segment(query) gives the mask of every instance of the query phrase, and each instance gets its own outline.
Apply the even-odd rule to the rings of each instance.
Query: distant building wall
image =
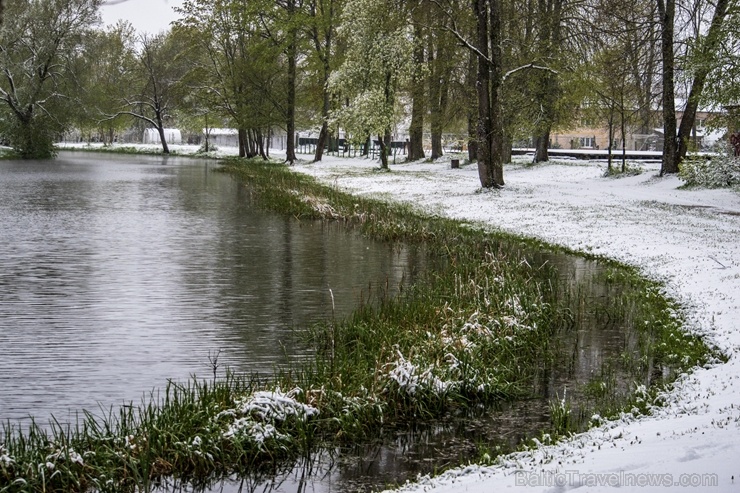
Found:
[[[158,130],[153,128],[144,129],[143,138],[143,144],[160,144],[161,142]],[[165,139],[168,144],[182,144],[182,135],[180,129],[164,129]]]
[[[238,147],[239,142],[237,129],[227,128],[213,128],[209,130],[209,142],[217,147]],[[287,145],[287,137],[285,131],[273,130],[269,136],[265,136],[265,145],[271,149],[282,150],[286,149]],[[203,134],[205,137],[206,129],[203,129]]]

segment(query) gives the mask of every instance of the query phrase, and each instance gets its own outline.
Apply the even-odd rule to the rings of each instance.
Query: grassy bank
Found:
[[[440,267],[392,299],[385,298],[357,309],[351,317],[306,329],[306,336],[315,349],[315,359],[265,380],[233,374],[221,380],[171,384],[140,406],[126,407],[98,418],[86,413],[75,427],[32,425],[27,431],[5,426],[0,443],[0,491],[143,491],[160,477],[177,477],[200,483],[219,477],[267,468],[309,453],[320,444],[354,443],[375,437],[382,428],[440,417],[447,413],[487,403],[532,396],[542,375],[568,350],[556,342],[558,334],[578,331],[583,312],[596,311],[595,318],[606,324],[618,319],[631,324],[631,335],[619,358],[633,379],[627,383],[606,365],[595,380],[584,383],[585,400],[576,406],[553,410],[553,423],[562,434],[583,425],[582,417],[598,412],[606,416],[628,408],[647,413],[659,394],[647,384],[663,382],[651,377],[654,369],[670,368],[674,373],[703,362],[709,353],[699,339],[683,334],[674,304],[660,295],[660,286],[640,278],[635,271],[612,264],[603,273],[605,284],[616,287],[600,304],[591,306],[586,295],[563,287],[557,271],[532,253],[538,245],[525,239],[490,233],[447,219],[425,215],[407,206],[357,198],[298,174],[281,165],[233,159],[225,162],[224,170],[243,182],[258,206],[302,219],[339,221],[375,240],[422,244]]]

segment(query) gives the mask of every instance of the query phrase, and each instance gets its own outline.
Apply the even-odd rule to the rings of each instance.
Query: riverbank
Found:
[[[613,357],[632,365],[616,392],[628,392],[647,379],[644,372],[657,365],[675,368],[704,358],[703,346],[690,337],[679,336],[669,305],[657,292],[656,285],[637,278],[633,270],[610,264],[598,270],[603,283],[617,287],[598,300],[564,286],[551,263],[561,259],[534,255],[532,242],[517,236],[491,233],[402,204],[363,199],[336,190],[279,164],[230,159],[222,168],[247,185],[245,198],[260,207],[303,219],[326,218],[344,223],[372,238],[423,247],[442,263],[391,298],[385,297],[358,310],[347,320],[332,320],[306,332],[316,359],[276,373],[274,379],[250,377],[216,378],[217,364],[212,360],[214,381],[173,382],[140,406],[124,406],[99,418],[86,412],[76,426],[55,422],[48,429],[31,423],[27,429],[0,428],[0,488],[4,491],[67,491],[144,489],[162,478],[172,477],[199,483],[233,473],[248,474],[263,465],[282,463],[323,445],[359,444],[377,436],[384,428],[443,417],[488,402],[531,397],[548,366],[568,367],[571,351],[565,350],[564,364],[558,358],[562,345],[553,336],[566,333],[581,333],[581,315],[589,298],[606,318],[624,320],[632,345],[618,347]],[[564,388],[547,389],[559,393],[554,434],[566,433],[597,411],[609,416],[624,405],[605,390],[578,409],[585,414],[568,416],[572,387],[566,405]],[[103,154],[67,153],[59,159],[63,166],[83,157],[102,170],[107,157]],[[610,388],[599,363],[577,383],[590,383],[595,376],[600,389]],[[187,161],[155,158],[158,167]],[[543,425],[522,437],[522,441],[538,437]],[[648,340],[663,340],[660,350],[651,350]],[[116,199],[117,207],[128,202],[128,193]],[[141,158],[123,159],[137,169]],[[625,279],[635,284],[624,289]],[[633,331],[633,320],[642,321]],[[683,362],[675,354],[687,355]],[[644,408],[645,401],[633,403]]]
[[[356,194],[367,194],[389,200],[410,202],[430,212],[536,238],[562,246],[618,260],[638,267],[646,275],[664,283],[668,293],[683,304],[690,329],[701,334],[730,357],[727,363],[697,370],[682,378],[653,416],[618,420],[554,445],[508,456],[492,465],[463,467],[407,486],[407,490],[430,490],[444,492],[534,491],[565,490],[584,484],[591,491],[610,491],[617,485],[624,491],[666,491],[686,480],[705,491],[738,491],[740,476],[736,459],[740,454],[740,366],[737,359],[740,344],[740,196],[730,190],[682,190],[678,177],[659,178],[657,165],[642,165],[643,174],[617,179],[602,178],[606,164],[582,161],[531,166],[520,164],[505,168],[506,188],[498,191],[480,191],[476,169],[468,165],[453,171],[448,162],[391,165],[391,173],[376,173],[377,164],[368,160],[342,160],[326,156],[324,163],[296,165],[294,169]]]
[[[609,491],[618,486],[621,491],[664,491],[685,481],[706,491],[738,491],[740,484],[740,363],[740,194],[730,190],[683,190],[677,176],[658,177],[658,165],[641,165],[643,174],[618,179],[604,178],[605,164],[584,161],[556,162],[534,166],[519,164],[505,168],[506,187],[502,190],[480,191],[475,166],[451,169],[448,162],[392,165],[390,174],[373,172],[376,164],[366,160],[340,160],[329,157],[323,163],[297,165],[295,169],[353,193],[406,202],[457,219],[471,221],[637,266],[646,276],[661,281],[685,309],[689,330],[701,334],[731,358],[727,363],[697,370],[681,378],[661,408],[656,408],[652,416],[626,417],[553,445],[507,456],[491,465],[463,467],[405,486],[406,491],[467,492],[564,490],[587,485],[590,492]]]

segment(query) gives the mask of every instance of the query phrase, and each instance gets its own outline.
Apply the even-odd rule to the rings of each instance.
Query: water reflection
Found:
[[[425,268],[423,258],[408,249],[376,244],[335,226],[302,222],[257,210],[250,203],[248,190],[227,176],[210,172],[213,162],[174,158],[147,157],[65,153],[54,162],[0,162],[0,282],[0,373],[5,379],[0,391],[0,420],[17,420],[33,415],[43,423],[52,413],[62,421],[74,419],[76,411],[140,401],[143,394],[171,379],[187,379],[191,374],[212,375],[208,354],[223,348],[219,363],[241,371],[268,371],[306,353],[293,329],[332,316],[331,288],[338,316],[347,315],[367,287],[393,286]]]

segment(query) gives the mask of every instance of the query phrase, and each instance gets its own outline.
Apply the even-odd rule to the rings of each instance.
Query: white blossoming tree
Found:
[[[413,77],[413,34],[403,2],[398,0],[348,0],[342,15],[342,21],[339,33],[346,43],[345,60],[330,78],[329,85],[333,93],[347,103],[334,113],[334,123],[344,128],[354,141],[364,141],[369,136],[377,136],[380,143],[381,168],[388,169],[388,149],[392,126],[397,121],[399,90]]]

